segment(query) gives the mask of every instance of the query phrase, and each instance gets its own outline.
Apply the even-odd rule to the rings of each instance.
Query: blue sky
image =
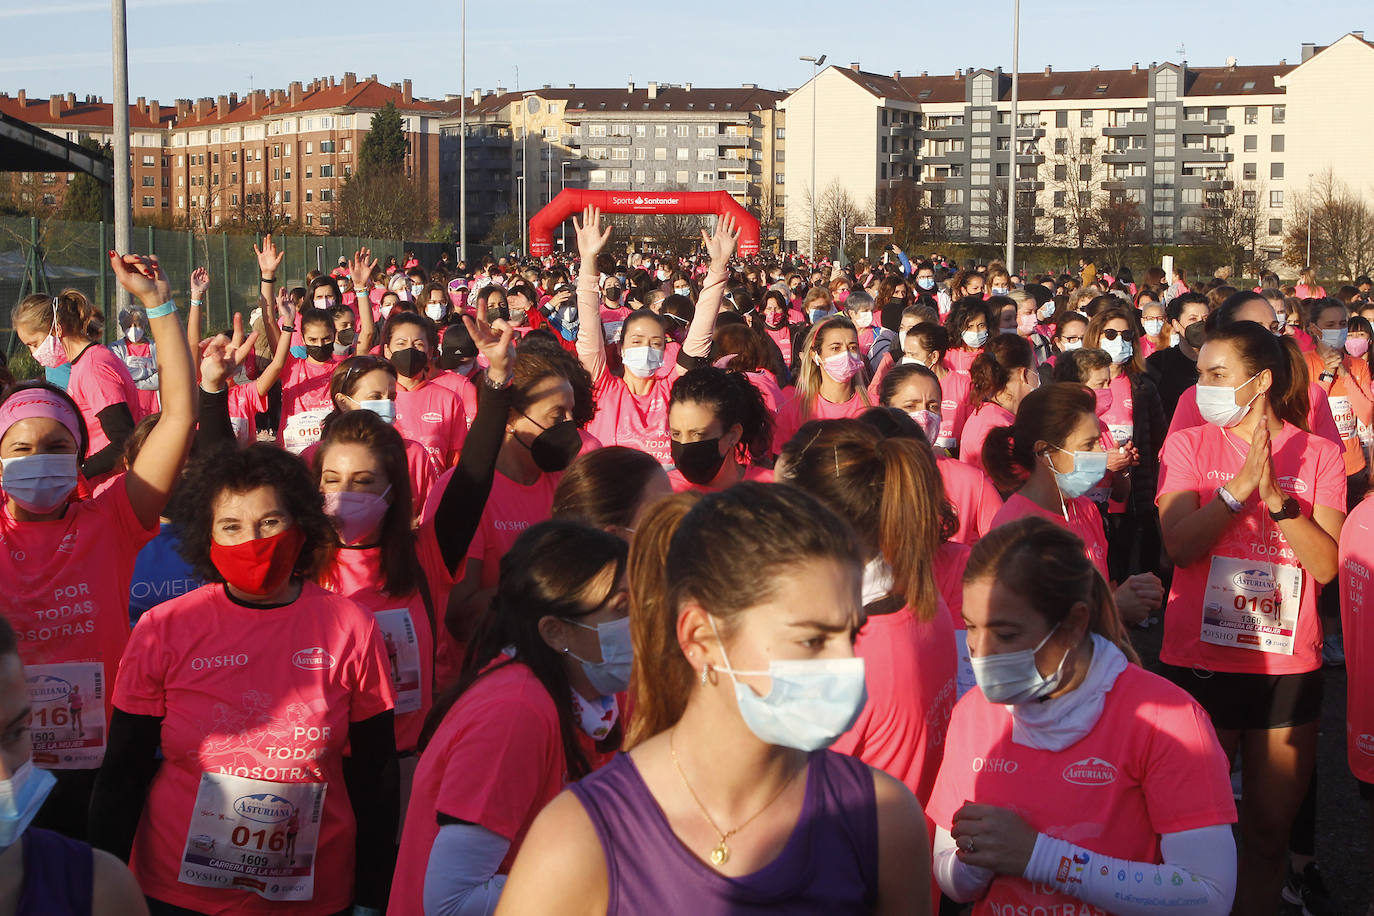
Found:
[[[471,2],[468,11],[468,88],[536,88],[542,85],[620,86],[631,80],[726,86],[752,81],[769,88],[795,88],[812,72],[797,56],[827,54],[829,63],[860,61],[866,70],[943,73],[970,66],[1010,66],[1011,0],[967,0],[958,4],[845,2],[812,0],[703,0],[627,13],[634,5],[527,0],[512,4]],[[459,90],[459,0],[382,3],[353,0],[128,0],[130,94],[162,100],[287,86],[288,82],[352,70],[362,76],[375,72],[387,82],[411,77],[417,94],[433,97]],[[1222,65],[1230,55],[1245,63],[1298,62],[1303,41],[1327,44],[1349,30],[1374,29],[1374,11],[1366,0],[1307,4],[1262,0],[1240,4],[1171,0],[1125,5],[1077,0],[1023,0],[1021,69],[1119,67],[1184,56],[1194,65]],[[59,91],[111,96],[109,4],[100,0],[6,0],[0,7],[0,32],[11,36],[8,55],[0,58],[0,89],[43,95]],[[933,31],[926,11],[937,11],[939,27]]]

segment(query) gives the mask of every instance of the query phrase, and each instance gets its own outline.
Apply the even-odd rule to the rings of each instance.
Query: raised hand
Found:
[[[1262,500],[1271,512],[1280,510],[1287,497],[1279,485],[1272,458],[1271,435],[1269,430],[1270,408],[1266,397],[1262,397],[1259,403],[1261,414],[1252,440],[1247,462],[1249,466],[1251,456],[1256,457],[1257,477],[1257,490]]]
[[[284,257],[284,253],[278,249],[269,232],[264,238],[261,248],[254,244],[254,250],[257,256],[261,276],[271,279],[275,278],[276,272]]]
[[[485,317],[479,314],[475,317],[463,315],[462,320],[479,351],[489,361],[489,367],[486,371],[488,379],[498,385],[503,384],[510,374],[510,369],[516,358],[512,342],[515,332],[509,324],[500,321],[494,326],[486,321]]]
[[[294,326],[295,322],[296,312],[291,295],[287,290],[284,289],[279,292],[277,304],[277,313],[279,326]]]
[[[208,270],[204,267],[197,267],[192,272],[190,276],[190,286],[191,298],[194,300],[202,300],[210,284],[210,276]]]
[[[613,232],[613,227],[607,224],[603,232],[601,225],[601,209],[594,206],[589,206],[584,209],[582,219],[573,218],[579,254],[585,263],[595,258],[605,246]]]
[[[365,291],[370,284],[372,276],[378,263],[376,259],[371,257],[370,249],[363,247],[356,252],[349,265],[349,273],[355,291]]]
[[[161,268],[155,255],[146,256],[131,254],[121,256],[112,249],[109,255],[112,270],[116,279],[124,289],[144,303],[146,307],[154,307],[172,299],[171,286]]]
[[[725,268],[736,249],[741,230],[734,217],[728,214],[720,214],[717,219],[714,234],[708,236],[703,228],[701,234],[713,267]]]
[[[217,392],[223,388],[228,378],[232,377],[253,353],[258,335],[256,331],[244,338],[243,316],[236,312],[233,318],[233,336],[229,337],[221,334],[200,343],[201,356],[200,373],[203,386],[208,390]]]

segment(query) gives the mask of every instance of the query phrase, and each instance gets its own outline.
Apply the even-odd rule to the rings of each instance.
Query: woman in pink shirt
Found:
[[[956,650],[950,614],[941,607],[932,565],[939,547],[945,496],[930,448],[914,439],[886,438],[874,427],[859,420],[834,420],[815,423],[816,433],[789,446],[782,481],[808,491],[852,525],[867,559],[862,586],[865,620],[855,642],[855,655],[864,658],[868,700],[855,725],[832,746],[834,750],[853,755],[901,780],[925,807],[939,767],[949,713],[955,700]]]
[[[872,404],[866,388],[866,375],[855,326],[848,317],[834,316],[813,324],[799,350],[794,389],[779,410],[774,432],[773,451],[779,453],[800,427],[812,419],[855,418]]]
[[[990,339],[990,331],[998,322],[982,296],[980,291],[977,295],[961,298],[954,302],[945,324],[950,346],[944,357],[945,364],[950,370],[967,375],[972,363],[981,352]],[[974,276],[971,281],[981,283],[983,278]]]
[[[499,591],[481,621],[460,680],[435,704],[408,807],[388,912],[397,916],[420,916],[427,913],[492,912],[523,839],[539,811],[571,781],[586,775],[619,749],[624,728],[616,695],[628,688],[632,658],[625,573],[627,544],[617,536],[570,521],[546,521],[523,532],[506,556]]]
[[[562,476],[555,492],[552,513],[552,518],[581,522],[617,535],[628,542],[635,533],[639,519],[657,501],[673,492],[667,474],[659,463],[646,453],[622,446],[608,446],[585,452],[572,462]]]
[[[410,313],[397,313],[387,320],[383,333],[383,355],[396,367],[397,377],[395,425],[405,438],[418,442],[428,451],[441,468],[454,465],[461,449],[468,425],[462,402],[451,388],[431,382],[429,369],[432,355],[438,352],[438,332],[433,320]]]
[[[574,220],[581,264],[577,290],[579,317],[576,353],[593,381],[598,413],[587,430],[604,445],[625,445],[651,453],[665,466],[671,465],[667,410],[668,398],[673,380],[709,354],[710,342],[728,274],[728,265],[738,241],[738,231],[732,218],[724,214],[717,219],[714,236],[702,235],[712,262],[676,365],[665,366],[668,339],[663,318],[644,308],[627,316],[621,328],[621,356],[625,373],[617,376],[610,371],[597,291],[596,258],[613,234],[612,226],[602,230],[600,209],[588,207],[581,222]]]
[[[965,424],[959,446],[959,460],[976,468],[983,468],[983,444],[992,429],[1011,426],[1022,400],[1039,386],[1040,378],[1034,364],[1033,348],[1026,340],[1015,335],[1002,334],[994,338],[972,363],[969,372],[970,382],[969,403],[974,410]]]
[[[92,326],[103,319],[101,314],[79,290],[67,289],[57,296],[27,295],[12,312],[11,321],[16,335],[40,365],[51,370],[70,363],[72,371],[66,389],[79,408],[90,439],[81,471],[92,490],[113,474],[135,425],[143,416],[138,390],[128,369],[118,356],[91,339]]]
[[[1166,613],[1162,658],[1167,674],[1196,697],[1212,717],[1226,752],[1245,756],[1238,913],[1275,912],[1287,871],[1286,852],[1290,827],[1304,795],[1315,760],[1320,713],[1322,628],[1317,611],[1317,591],[1337,575],[1338,539],[1346,510],[1344,461],[1341,446],[1306,431],[1307,418],[1301,406],[1303,381],[1294,377],[1289,356],[1270,330],[1248,320],[1213,329],[1200,353],[1197,402],[1206,424],[1170,433],[1163,447],[1158,498],[1164,545],[1175,566]]]
[[[1183,690],[1140,667],[1105,582],[1072,532],[1041,519],[1028,518],[990,532],[973,550],[966,572],[963,610],[976,685],[955,707],[945,743],[944,759],[928,812],[937,825],[933,859],[934,875],[944,893],[959,903],[973,902],[973,914],[1109,912],[1123,916],[1146,916],[1166,908],[1199,916],[1227,916],[1236,890],[1236,853],[1230,825],[1236,820],[1226,759],[1206,714]]]
[[[1300,273],[1299,281],[1295,288],[1295,295],[1300,299],[1325,298],[1327,294],[1326,290],[1316,281],[1314,268],[1304,267]]]
[[[207,585],[145,612],[130,639],[115,684],[109,751],[96,783],[91,808],[93,844],[128,859],[143,890],[155,902],[198,912],[268,913],[288,902],[297,913],[327,915],[355,906],[382,908],[390,875],[398,807],[392,685],[381,631],[371,612],[314,584],[336,539],[318,490],[303,462],[270,444],[209,455],[185,481],[178,525],[181,551]]]
[[[763,332],[777,345],[785,365],[792,365],[792,342],[798,326],[789,322],[790,305],[786,296],[778,289],[768,289],[759,310]]]
[[[668,475],[674,491],[693,490],[703,491],[720,490],[744,480],[772,481],[772,470],[763,466],[771,451],[773,439],[772,418],[756,388],[744,374],[711,367],[704,367],[691,370],[679,377],[672,387],[669,405],[669,431],[674,469]]]
[[[142,417],[158,412],[158,379],[156,365],[156,352],[148,338],[146,311],[139,306],[131,306],[120,311],[118,317],[121,337],[107,346],[126,365],[138,391],[138,411]]]
[[[1107,464],[1093,392],[1079,384],[1056,381],[1028,395],[1012,425],[992,431],[985,447],[986,469],[998,487],[1011,494],[992,520],[993,529],[1029,515],[1045,518],[1071,530],[1078,536],[1101,575],[1109,582],[1108,547],[1102,516],[1086,493],[1105,477]],[[1164,595],[1159,580],[1152,572],[1128,577],[1115,592],[1115,602],[1128,622],[1138,623],[1159,606]]]
[[[14,628],[28,668],[32,704],[40,717],[77,686],[85,698],[81,731],[50,720],[34,732],[34,760],[57,775],[59,785],[36,823],[78,838],[85,836],[92,781],[108,747],[108,725],[116,666],[129,636],[128,602],[136,555],[159,531],[159,519],[178,478],[195,428],[194,380],[189,350],[172,302],[171,288],[154,258],[111,254],[113,276],[150,312],[149,327],[158,349],[163,411],[128,471],[90,499],[72,500],[79,484],[79,465],[88,448],[88,430],[72,397],[53,386],[37,382],[12,385],[0,400],[0,481],[5,496],[0,515],[0,573],[5,583],[4,615]],[[49,337],[44,349],[60,347],[59,338]]]

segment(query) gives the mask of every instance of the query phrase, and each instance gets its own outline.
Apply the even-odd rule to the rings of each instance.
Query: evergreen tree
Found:
[[[363,139],[360,147],[358,171],[360,176],[376,173],[399,172],[404,166],[407,144],[402,117],[392,101],[388,101],[373,117],[369,131]]]
[[[98,180],[83,172],[78,172],[68,186],[57,217],[66,220],[96,222],[104,219],[103,187]],[[79,142],[82,147],[107,158],[111,158],[111,151],[108,144],[103,146],[87,136]]]

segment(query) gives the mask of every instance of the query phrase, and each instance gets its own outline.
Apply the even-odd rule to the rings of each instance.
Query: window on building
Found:
[[[784,184],[784,173],[779,172],[774,174],[774,183],[779,185]]]
[[[971,150],[973,158],[978,159],[987,159],[990,155],[990,137],[986,136],[976,136],[972,138]]]
[[[151,196],[144,196],[141,201],[143,207],[155,207],[155,198]],[[43,200],[45,204],[51,205],[55,203],[55,197],[52,195],[44,195]]]
[[[690,126],[685,124],[676,125],[676,136],[679,138],[687,138],[690,134]]]
[[[588,137],[596,137],[601,138],[607,136],[607,125],[603,124],[594,124],[588,126]]]
[[[1057,181],[1063,181],[1067,180],[1067,164],[1056,164],[1054,167],[1054,179]]]
[[[1086,137],[1084,138],[1080,138],[1079,147],[1080,154],[1090,154],[1093,152],[1095,144],[1095,139],[1090,137]]]
[[[698,171],[696,174],[696,181],[700,184],[710,184],[714,182],[716,173],[708,171]]]
[[[608,173],[606,169],[593,169],[588,172],[588,178],[589,182],[594,184],[599,183],[604,183],[607,181]]]
[[[666,184],[668,180],[668,174],[666,170],[655,170],[655,182],[659,184]]]
[[[1091,110],[1082,110],[1080,113],[1080,127],[1092,127],[1094,120],[1094,112]]]
[[[1286,105],[1276,105],[1272,107],[1271,116],[1271,122],[1277,124],[1286,123]]]
[[[320,141],[320,153],[334,153],[336,150],[336,146],[335,141],[331,140]]]
[[[682,161],[688,160],[690,155],[690,150],[685,147],[680,147],[676,149],[676,156],[677,160]]]
[[[999,151],[1010,151],[1010,137],[998,137],[996,143],[996,149]]]
[[[1258,107],[1254,106],[1249,106],[1244,108],[1244,124],[1258,124]]]
[[[1257,167],[1256,163],[1244,163],[1242,166],[1242,176],[1243,180],[1256,180],[1257,176]]]
[[[1058,128],[1068,128],[1068,118],[1069,112],[1066,110],[1059,110],[1055,112],[1055,126]]]
[[[995,175],[998,177],[1006,177],[1009,173],[1009,163],[998,161],[1000,162],[995,163]]]
[[[1270,208],[1281,209],[1284,205],[1284,192],[1281,190],[1270,191],[1269,200],[1269,204]]]
[[[1253,190],[1242,190],[1242,207],[1255,207],[1257,203],[1257,192]]]
[[[1283,232],[1283,222],[1282,218],[1270,218],[1268,221],[1268,234],[1275,237],[1282,236]]]
[[[635,171],[635,183],[642,185],[646,183],[646,171],[641,169]]]
[[[667,149],[662,147],[654,148],[654,159],[660,161],[668,160]]]
[[[1177,100],[1178,88],[1178,73],[1171,69],[1158,71],[1155,76],[1154,95],[1157,102],[1171,102]]]
[[[305,202],[313,202],[313,192],[310,188],[305,191]]]
[[[331,202],[334,198],[334,193],[333,189],[327,188],[323,188],[320,192],[320,200],[323,202]]]
[[[713,137],[717,135],[716,126],[712,124],[697,125],[697,137]]]
[[[325,164],[320,167],[320,178],[332,178],[335,174],[335,167],[331,164]]]
[[[1203,201],[1203,193],[1201,188],[1185,188],[1180,190],[1180,203],[1186,205],[1201,205]]]
[[[1284,177],[1284,164],[1280,162],[1271,163],[1270,170],[1270,178],[1273,180],[1282,180]]]
[[[616,147],[611,149],[611,158],[615,160],[629,161],[630,157],[630,149],[627,147]]]
[[[970,175],[970,180],[973,185],[986,185],[990,183],[990,164],[987,162],[976,162],[972,164]]]
[[[973,80],[972,91],[972,106],[987,106],[992,104],[993,98],[992,77],[987,74],[981,74]]]
[[[155,187],[155,180],[154,176],[142,176],[142,187]],[[46,180],[49,176],[45,175],[45,183],[53,183]],[[52,176],[53,181],[55,181],[55,176]]]
[[[1243,152],[1257,152],[1257,135],[1245,135],[1243,138]]]
[[[1092,177],[1093,166],[1089,163],[1081,163],[1078,168],[1078,176],[1080,181],[1091,181],[1093,176]]]
[[[1285,137],[1281,134],[1276,134],[1271,137],[1271,152],[1280,153],[1284,152],[1285,144]]]
[[[689,172],[686,170],[677,170],[675,173],[675,180],[678,184],[683,185],[687,184],[689,180]]]
[[[304,155],[313,155],[313,142],[307,141],[304,145]]]
[[[702,147],[697,150],[697,160],[708,161],[716,158],[716,150],[712,147]]]

